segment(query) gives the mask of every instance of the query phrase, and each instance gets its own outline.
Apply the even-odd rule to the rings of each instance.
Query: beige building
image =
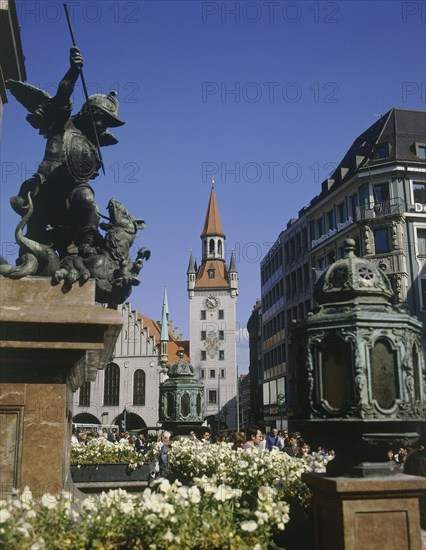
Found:
[[[292,324],[302,320],[314,306],[313,291],[317,277],[324,269],[343,255],[343,243],[349,236],[356,241],[356,254],[369,259],[385,272],[391,282],[396,302],[401,308],[418,317],[426,325],[426,133],[426,112],[393,108],[356,139],[330,178],[323,182],[320,193],[306,207],[301,209],[297,218],[291,219],[261,263],[263,386],[263,410],[265,425],[278,425],[277,395],[293,382],[286,377]],[[426,339],[424,334],[422,343],[425,349]]]

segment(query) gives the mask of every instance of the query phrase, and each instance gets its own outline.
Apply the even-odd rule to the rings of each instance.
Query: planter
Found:
[[[115,464],[83,465],[79,467],[75,465],[71,465],[71,474],[73,482],[77,483],[96,482],[108,482],[149,481],[152,477],[151,475],[154,471],[154,463],[150,463],[138,467],[134,470],[128,469],[128,464],[122,463]]]

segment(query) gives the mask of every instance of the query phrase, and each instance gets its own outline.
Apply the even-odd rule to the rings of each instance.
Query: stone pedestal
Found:
[[[372,550],[394,548],[400,550],[420,550],[421,544],[419,506],[419,498],[426,490],[426,478],[398,474],[392,477],[360,478],[341,477],[337,478],[326,477],[316,474],[305,474],[301,477],[313,492],[313,506],[316,550]]]
[[[69,459],[72,423],[72,393],[87,381],[95,380],[98,370],[103,369],[109,360],[122,325],[122,319],[117,311],[105,308],[94,302],[95,284],[92,280],[80,287],[76,284],[68,293],[60,286],[52,286],[49,278],[35,277],[17,280],[0,279],[0,447],[1,451],[0,472],[0,498],[4,498],[12,489],[28,486],[37,497],[47,492],[55,494],[63,489],[72,490]]]

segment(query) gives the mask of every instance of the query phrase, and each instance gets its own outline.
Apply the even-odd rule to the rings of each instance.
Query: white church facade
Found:
[[[95,382],[88,382],[73,395],[73,423],[115,425],[121,429],[134,430],[149,427],[159,427],[159,385],[166,377],[165,364],[178,360],[177,351],[181,348],[185,350],[185,358],[188,358],[188,344],[168,320],[167,301],[166,295],[163,307],[163,322],[159,323],[133,310],[129,302],[118,307],[123,317],[123,326],[116,343],[113,357],[104,370],[98,372]],[[162,330],[162,325],[166,326],[168,330]]]

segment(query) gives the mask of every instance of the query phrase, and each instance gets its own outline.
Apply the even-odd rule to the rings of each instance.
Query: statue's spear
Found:
[[[81,80],[86,101],[89,111],[94,133],[99,160],[100,161],[103,174],[105,175],[105,170],[99,141],[92,110],[90,105],[88,92],[86,85],[82,68],[81,67],[80,72]],[[72,42],[74,47],[77,47],[70,18],[67,4],[64,3],[64,8],[71,37]]]

